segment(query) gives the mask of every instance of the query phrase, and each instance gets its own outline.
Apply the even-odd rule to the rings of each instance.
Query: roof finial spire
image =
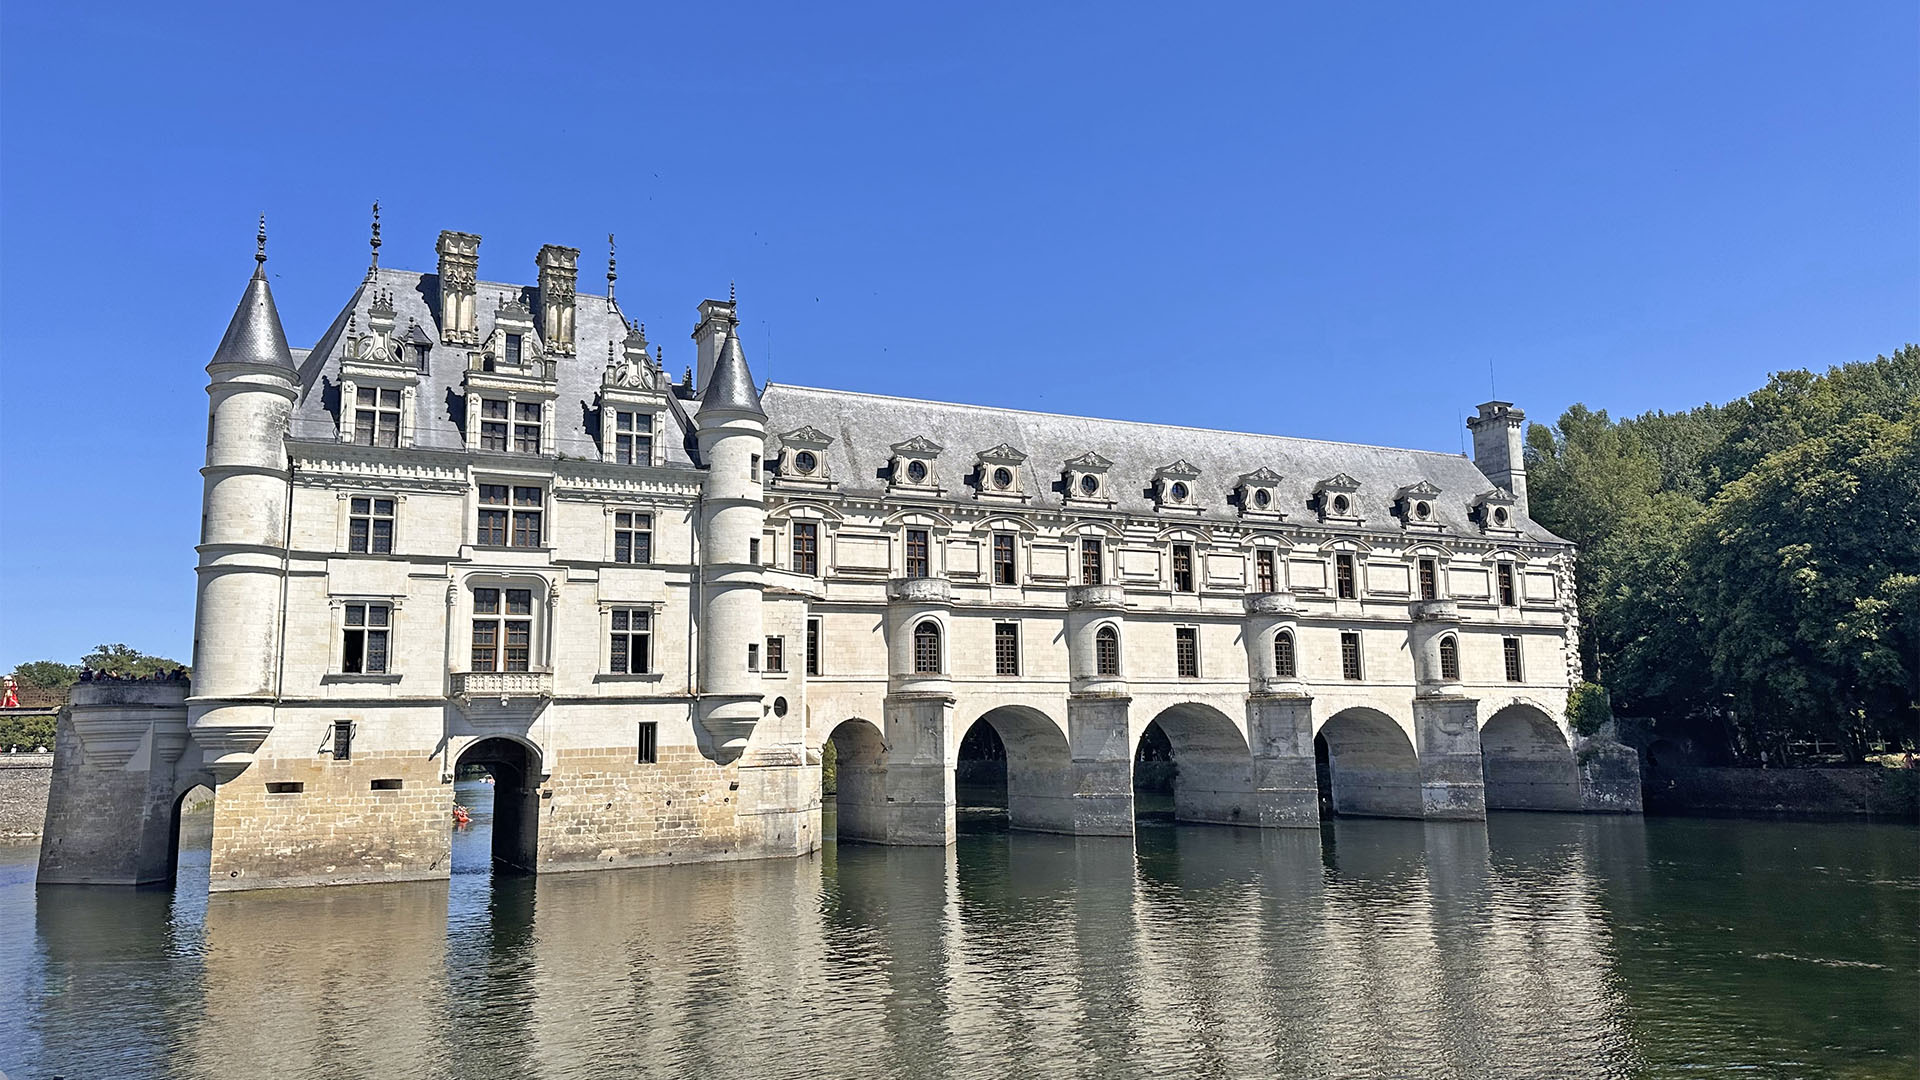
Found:
[[[729,287],[729,305],[737,303],[737,299],[735,282],[730,280]]]
[[[381,245],[380,228],[380,205],[376,199],[372,205],[372,218],[370,243],[371,253],[371,258],[368,276],[369,281],[374,280],[378,270],[378,252]]]
[[[615,310],[615,284],[617,279],[615,234],[610,232],[608,236],[609,251],[608,268],[606,277],[608,282],[607,301],[609,310]]]
[[[266,259],[266,244],[267,240],[266,225],[266,216],[263,211],[259,217],[259,224],[256,239],[256,254],[257,272],[260,272]]]

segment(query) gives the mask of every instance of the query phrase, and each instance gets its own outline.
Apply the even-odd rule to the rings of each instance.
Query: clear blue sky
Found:
[[[0,669],[117,640],[185,660],[190,644],[207,361],[250,273],[255,213],[269,212],[272,284],[291,340],[309,346],[350,294],[366,263],[367,204],[384,203],[386,265],[430,269],[438,229],[483,233],[482,276],[528,281],[539,244],[582,248],[583,286],[598,291],[604,235],[619,233],[621,303],[667,345],[670,371],[690,361],[694,303],[738,280],[749,359],[761,378],[917,396],[1446,450],[1459,449],[1461,414],[1497,391],[1547,421],[1576,400],[1626,414],[1737,397],[1777,370],[1870,358],[1920,337],[1920,16],[1913,2],[1743,3],[1260,4],[758,5],[435,5],[5,5],[0,16],[0,408]]]

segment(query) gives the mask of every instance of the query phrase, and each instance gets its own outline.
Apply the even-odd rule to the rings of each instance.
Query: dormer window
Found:
[[[929,474],[928,467],[924,461],[915,460],[908,463],[906,470],[906,475],[909,482],[915,484],[924,484]]]
[[[1194,513],[1200,512],[1193,485],[1200,473],[1199,468],[1182,459],[1162,467],[1156,471],[1154,481],[1158,504],[1161,510]]]
[[[1235,483],[1236,501],[1243,517],[1270,520],[1279,520],[1285,517],[1279,510],[1277,488],[1283,477],[1265,466],[1238,477]]]
[[[1114,501],[1107,495],[1108,488],[1107,473],[1113,463],[1099,454],[1089,451],[1063,463],[1063,489],[1067,504],[1093,504],[1103,507],[1110,507]]]
[[[792,460],[795,474],[802,476],[811,476],[817,471],[819,462],[815,452],[802,450],[795,453]]]
[[[938,480],[933,466],[935,459],[945,448],[922,435],[891,446],[893,457],[890,471],[892,487],[934,493],[939,491]]]
[[[1340,473],[1319,482],[1314,488],[1314,499],[1322,521],[1355,526],[1362,524],[1357,508],[1357,492],[1360,484],[1347,474]]]
[[[1411,531],[1438,532],[1442,528],[1436,517],[1435,498],[1441,494],[1440,489],[1428,481],[1423,481],[1401,488],[1395,493],[1395,512],[1400,518],[1405,528]]]
[[[831,437],[809,425],[779,435],[776,455],[771,460],[771,469],[776,475],[776,482],[809,486],[817,488],[830,486],[831,479],[827,449],[833,441]]]
[[[354,426],[355,442],[365,446],[399,447],[401,407],[401,390],[370,387],[358,387]]]
[[[1469,508],[1484,532],[1514,534],[1519,532],[1514,513],[1515,497],[1498,488],[1488,491],[1475,498]]]
[[[522,364],[522,336],[518,334],[506,334],[505,339],[505,363],[516,368]]]
[[[991,475],[992,485],[995,490],[1004,491],[1012,487],[1015,477],[1013,472],[1009,467],[1001,466],[993,469]]]
[[[1021,481],[1020,470],[1027,457],[1022,451],[1003,443],[982,452],[977,457],[978,469],[974,479],[979,497],[991,499],[1024,501],[1027,497]]]
[[[1268,508],[1272,501],[1272,496],[1270,491],[1262,489],[1253,493],[1253,504],[1255,508],[1263,510]]]
[[[1083,496],[1091,498],[1097,495],[1100,489],[1100,480],[1097,476],[1089,474],[1081,477],[1079,484],[1080,491]]]

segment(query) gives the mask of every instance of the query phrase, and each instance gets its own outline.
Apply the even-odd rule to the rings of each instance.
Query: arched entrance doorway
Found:
[[[208,778],[203,777],[173,800],[170,822],[168,860],[168,884],[177,889],[183,887],[202,892],[206,892],[210,868],[215,791]]]
[[[1043,713],[1023,706],[1002,706],[984,714],[964,731],[955,758],[956,805],[966,821],[965,810],[1004,805],[1008,828],[1050,832],[1073,832],[1071,764],[1068,742],[1062,729]]]
[[[1372,709],[1352,708],[1336,714],[1323,724],[1314,742],[1323,808],[1337,815],[1423,818],[1419,765],[1413,746],[1404,729],[1389,716]]]
[[[492,872],[497,875],[519,875],[536,873],[537,863],[541,768],[539,750],[517,740],[498,736],[480,739],[463,750],[455,764],[455,796],[457,804],[466,809],[470,823],[463,828],[456,823],[453,868],[454,873]],[[482,849],[487,855],[483,864],[478,856]]]
[[[1257,824],[1252,797],[1252,762],[1247,743],[1234,723],[1215,708],[1199,704],[1181,704],[1164,709],[1145,729],[1137,742],[1134,763],[1136,816],[1153,816],[1156,809],[1164,813],[1170,795],[1172,817],[1177,821]],[[1154,787],[1166,793],[1154,798]]]
[[[884,842],[886,838],[885,747],[879,728],[867,720],[855,718],[844,721],[835,727],[823,744],[822,761],[823,800],[831,807],[832,818],[831,833],[840,841]]]
[[[1497,711],[1481,729],[1480,736],[1487,809],[1577,811],[1581,809],[1578,768],[1571,749],[1559,726],[1541,710],[1526,704],[1511,704]]]

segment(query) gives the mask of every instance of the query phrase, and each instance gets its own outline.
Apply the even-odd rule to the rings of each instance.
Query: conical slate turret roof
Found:
[[[710,409],[731,409],[765,419],[766,415],[740,347],[735,329],[729,326],[718,357],[700,398],[702,411]]]
[[[257,266],[238,307],[209,365],[236,363],[276,366],[293,372],[294,365],[282,325],[262,266]]]

